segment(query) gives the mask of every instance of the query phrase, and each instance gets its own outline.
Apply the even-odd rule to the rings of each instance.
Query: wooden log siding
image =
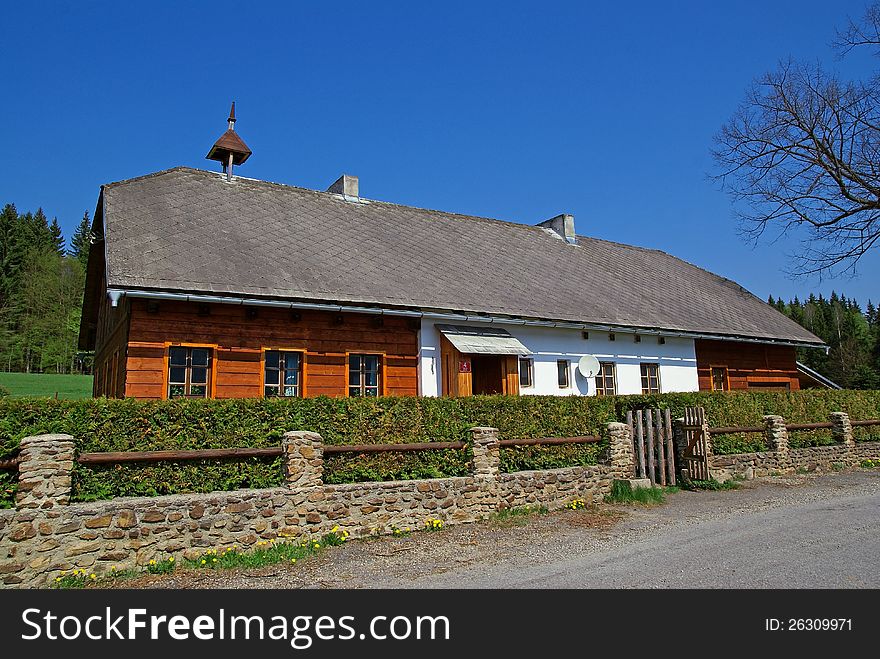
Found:
[[[168,343],[213,346],[213,398],[261,397],[263,393],[262,354],[267,349],[303,351],[303,395],[310,397],[322,395],[347,396],[348,353],[379,354],[382,358],[382,390],[385,395],[417,395],[417,368],[418,360],[417,327],[410,318],[303,310],[296,315],[289,309],[257,308],[255,316],[248,316],[250,307],[219,304],[209,305],[210,314],[200,316],[198,304],[173,301],[160,301],[156,312],[149,313],[146,300],[132,300],[127,348],[125,396],[140,399],[157,399],[166,396],[166,356]]]
[[[756,344],[738,342],[697,339],[695,345],[699,386],[699,390],[712,390],[712,367],[727,367],[729,386],[731,390],[740,390],[755,387],[771,388],[776,387],[798,390],[800,386],[796,364],[796,350],[791,346]]]

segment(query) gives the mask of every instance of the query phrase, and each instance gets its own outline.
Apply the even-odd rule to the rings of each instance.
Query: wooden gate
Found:
[[[682,429],[684,434],[683,450],[681,455],[682,471],[687,471],[690,478],[694,480],[709,480],[708,441],[704,407],[686,407]]]
[[[650,478],[652,485],[676,485],[674,446],[670,410],[643,409],[627,412],[626,418],[633,438],[636,474],[640,478]]]

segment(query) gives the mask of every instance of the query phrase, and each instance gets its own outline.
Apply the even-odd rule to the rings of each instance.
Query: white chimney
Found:
[[[574,219],[573,215],[567,214],[561,214],[539,223],[537,226],[550,230],[560,238],[571,244],[576,244],[576,234],[574,224]]]
[[[328,188],[327,192],[341,194],[347,198],[352,198],[357,199],[359,196],[359,184],[358,177],[344,174]]]

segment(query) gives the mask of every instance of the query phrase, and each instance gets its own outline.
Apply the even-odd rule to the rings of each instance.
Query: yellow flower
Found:
[[[331,529],[331,532],[335,533],[336,532],[339,530],[339,526],[337,525]]]
[[[94,580],[96,579],[96,576],[93,572],[90,576],[91,579]]]
[[[61,580],[60,576],[59,578],[58,576],[55,580],[56,582],[60,582]]]
[[[294,564],[298,561],[297,560],[296,558],[292,558],[291,561],[292,564]]]
[[[169,562],[174,562],[175,560],[173,556],[168,558]]]
[[[313,545],[315,549],[316,549],[320,548],[320,544],[318,543],[314,543],[314,545]]]
[[[217,561],[217,558],[213,558],[212,561],[214,563],[218,562]]]
[[[150,565],[155,565],[156,561],[153,559],[152,558],[149,562]]]
[[[206,560],[204,559],[201,560],[201,565],[205,565],[206,564]]]

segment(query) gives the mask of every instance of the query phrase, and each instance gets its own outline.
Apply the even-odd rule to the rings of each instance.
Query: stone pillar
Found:
[[[831,414],[831,422],[833,423],[832,434],[835,441],[841,444],[849,450],[855,449],[855,443],[852,426],[848,414],[843,412],[835,412]]]
[[[28,437],[21,439],[18,469],[18,489],[16,495],[16,507],[20,509],[49,508],[69,503],[71,491],[71,479],[74,455],[74,437],[64,434],[48,434]]]
[[[780,469],[783,470],[791,467],[791,459],[789,451],[789,443],[788,432],[783,417],[776,415],[767,415],[763,417],[766,442],[770,450],[775,453],[776,460]]]
[[[475,478],[497,481],[500,477],[500,447],[498,433],[498,429],[490,427],[475,427],[470,429],[472,434],[473,464],[473,473]]]
[[[305,431],[291,431],[284,434],[282,441],[285,480],[288,488],[294,490],[314,489],[323,487],[323,445],[321,436],[316,433]]]
[[[614,470],[616,478],[625,479],[633,478],[635,474],[634,469],[635,460],[632,435],[629,427],[626,423],[613,422],[606,425],[606,434],[609,440],[605,461]]]

